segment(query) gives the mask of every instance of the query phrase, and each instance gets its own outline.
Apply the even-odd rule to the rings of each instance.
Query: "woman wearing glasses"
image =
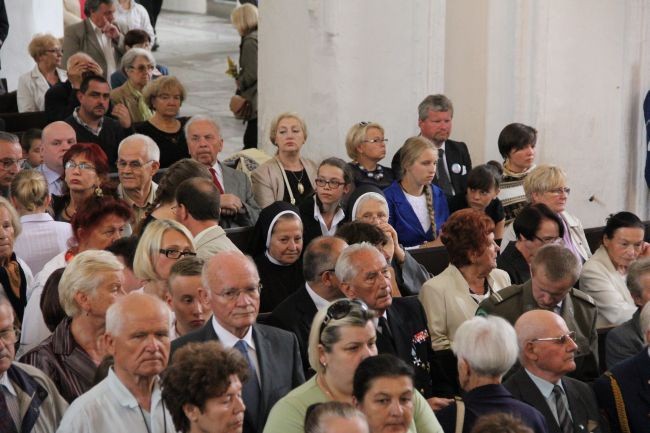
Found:
[[[543,245],[555,243],[563,243],[564,229],[563,223],[559,216],[542,203],[526,206],[521,210],[512,224],[516,238],[516,242],[510,242],[497,259],[497,267],[507,272],[512,284],[523,284],[531,278],[531,263],[537,252]]]
[[[55,270],[66,267],[69,262],[77,255],[88,250],[103,250],[123,236],[124,230],[132,215],[131,209],[123,200],[119,200],[109,196],[103,197],[93,196],[84,203],[71,222],[73,237],[69,242],[70,246],[67,250],[55,256],[43,266],[42,270],[36,275],[28,293],[29,300],[25,309],[25,320],[23,320],[20,353],[25,353],[51,334],[43,319],[43,314],[40,308],[40,303],[44,287],[48,279]]]
[[[62,60],[62,50],[59,40],[50,34],[42,34],[34,36],[28,47],[29,53],[36,63],[35,67],[30,71],[20,76],[17,91],[17,100],[19,112],[28,112],[43,111],[45,102],[45,94],[50,88],[56,84],[67,80],[67,74],[65,70],[60,68]]]
[[[276,201],[285,201],[298,207],[314,190],[317,167],[314,162],[301,156],[301,150],[306,141],[308,134],[305,121],[296,113],[287,112],[281,114],[272,121],[270,129],[270,140],[277,148],[277,153],[274,158],[262,164],[252,173],[251,178],[254,197],[259,206],[263,208]]]
[[[290,392],[273,407],[263,433],[302,433],[304,429],[304,421],[307,408],[314,403],[336,401],[353,404],[353,377],[358,365],[366,358],[377,355],[375,326],[374,321],[376,316],[362,301],[343,299],[334,302],[317,313],[312,323],[309,340],[309,364],[318,373],[302,385]],[[442,432],[439,425],[426,401],[419,393],[414,398],[414,422],[410,426],[409,431],[422,433],[429,432]]]
[[[196,255],[192,236],[185,226],[171,219],[162,219],[151,222],[144,231],[139,241],[136,249],[133,267],[135,276],[143,282],[143,292],[157,296],[164,301],[167,290],[167,282],[171,268],[181,257]]]
[[[304,201],[299,207],[304,226],[304,246],[308,245],[311,240],[319,236],[333,236],[336,232],[337,227],[348,221],[349,217],[343,210],[342,203],[350,188],[352,180],[352,174],[347,164],[339,158],[334,157],[323,160],[319,165],[315,181],[316,191],[312,198]]]
[[[401,179],[392,183],[384,192],[389,206],[389,223],[396,231],[402,244],[406,247],[411,247],[423,245],[430,246],[440,245],[438,235],[442,226],[449,216],[448,204],[443,191],[432,183],[435,176],[438,158],[438,154],[431,142],[422,136],[408,138],[400,150]]]
[[[111,91],[111,100],[114,105],[123,104],[127,107],[133,123],[146,121],[152,117],[152,113],[142,93],[144,88],[152,79],[156,64],[154,57],[148,50],[141,48],[132,48],[123,55],[121,62],[121,68],[127,77],[127,81],[121,86]]]
[[[365,184],[371,184],[383,189],[387,188],[394,181],[394,176],[391,168],[380,165],[379,162],[386,156],[386,145],[387,139],[384,138],[384,130],[382,126],[377,123],[371,122],[361,122],[352,126],[349,131],[346,138],[346,146],[347,154],[353,160],[349,164],[353,174],[355,186],[358,187]]]
[[[62,396],[70,403],[80,395],[89,390],[94,384],[95,371],[105,354],[99,341],[105,330],[105,317],[107,308],[120,296],[125,294],[123,288],[123,266],[114,255],[105,251],[89,250],[75,256],[62,275],[58,288],[61,305],[67,316],[55,329],[52,335],[22,357],[20,361],[32,365],[43,371],[53,380]]]

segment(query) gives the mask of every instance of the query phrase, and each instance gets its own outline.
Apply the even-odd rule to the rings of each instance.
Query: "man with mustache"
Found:
[[[53,432],[58,425],[68,405],[56,388],[53,382],[41,371],[31,366],[14,361],[15,351],[15,344],[18,338],[17,331],[14,322],[14,312],[12,306],[4,295],[0,293],[0,431],[10,433],[26,432],[35,433],[46,433]]]
[[[594,393],[589,385],[565,376],[576,368],[575,357],[578,347],[574,340],[575,332],[570,331],[562,317],[550,311],[544,310],[535,310],[524,313],[515,324],[519,348],[519,358],[522,368],[503,384],[514,397],[534,407],[542,413],[546,419],[549,433],[570,433],[576,431],[603,432]]]
[[[240,351],[248,363],[249,379],[243,386],[242,394],[246,407],[243,432],[248,433],[262,432],[270,411],[274,404],[291,390],[304,382],[303,370],[296,336],[283,330],[255,323],[260,303],[260,280],[254,262],[240,252],[227,251],[216,254],[204,265],[202,276],[203,287],[207,293],[213,315],[203,328],[174,340],[172,347],[172,354],[178,349],[189,343],[217,340],[226,348],[234,348]]]
[[[174,430],[171,417],[162,401],[159,376],[167,365],[170,345],[169,336],[170,310],[160,299],[148,294],[133,292],[120,298],[106,311],[106,332],[103,337],[105,350],[114,358],[114,364],[105,379],[75,400],[66,413],[59,428],[58,433],[106,433],[111,432],[156,433],[170,432]]]
[[[80,105],[74,109],[73,114],[66,118],[65,122],[71,125],[75,131],[78,143],[90,142],[98,144],[107,155],[111,172],[116,172],[117,149],[120,142],[129,135],[133,133],[130,116],[127,108],[122,104],[115,105],[111,114],[116,118],[108,117],[111,89],[105,78],[95,75],[84,77],[77,94]]]

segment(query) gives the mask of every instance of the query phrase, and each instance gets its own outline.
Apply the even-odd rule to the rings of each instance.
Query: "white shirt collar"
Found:
[[[134,408],[139,407],[139,404],[137,400],[114,372],[113,368],[111,367],[107,376],[108,386],[112,391],[121,406],[125,407]],[[154,387],[152,391],[151,402],[151,412],[153,413],[155,407],[161,402],[160,381],[158,375],[154,379]]]
[[[317,310],[320,310],[327,307],[329,305],[329,301],[328,301],[319,295],[311,288],[307,282],[305,282],[305,287],[307,292],[314,303],[315,305]]]
[[[239,338],[234,335],[224,328],[216,319],[214,315],[213,315],[211,320],[213,328],[219,339],[222,345],[227,348],[232,348],[240,340],[244,340],[249,348],[255,350],[255,345],[252,336],[252,325],[248,330],[246,334],[243,338]]]
[[[530,372],[529,370],[525,369],[526,372],[537,387],[545,399],[549,399],[553,391],[555,385],[558,385],[564,390],[561,380],[557,383],[553,383],[539,377]]]
[[[9,393],[15,397],[17,397],[17,394],[15,389],[13,385],[9,379],[8,376],[7,372],[4,372],[0,378],[0,386],[2,386],[6,388]],[[1,390],[0,390],[1,393],[3,391]]]
[[[334,236],[339,222],[341,222],[345,217],[345,213],[340,206],[337,211],[332,220],[331,228],[328,229],[323,218],[316,200],[316,196],[314,194],[314,218],[320,223],[321,233],[325,236]]]

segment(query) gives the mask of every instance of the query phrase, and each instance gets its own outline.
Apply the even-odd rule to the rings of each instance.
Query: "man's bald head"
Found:
[[[44,128],[42,133],[43,157],[43,163],[50,169],[60,174],[63,174],[63,156],[70,147],[76,143],[76,132],[69,124],[63,121],[56,121],[49,124]]]

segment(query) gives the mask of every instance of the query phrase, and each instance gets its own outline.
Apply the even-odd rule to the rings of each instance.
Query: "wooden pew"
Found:
[[[237,228],[231,228],[225,229],[226,234],[231,241],[245,254],[250,254],[251,250],[251,244],[254,227],[241,227]]]
[[[43,129],[48,123],[44,110],[39,112],[13,113],[0,113],[0,117],[5,121],[6,131],[19,134],[29,129],[34,128]]]

